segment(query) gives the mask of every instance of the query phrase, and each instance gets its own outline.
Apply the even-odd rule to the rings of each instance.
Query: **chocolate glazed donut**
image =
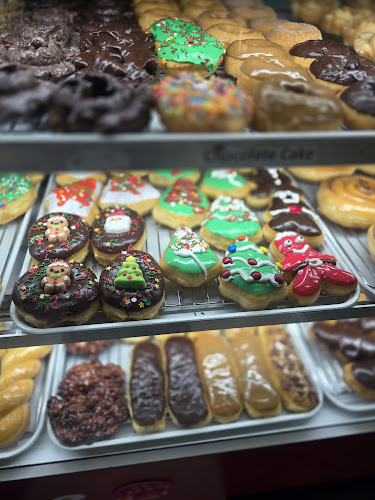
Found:
[[[357,82],[351,85],[343,91],[340,97],[343,103],[344,119],[345,124],[350,128],[355,129],[375,129],[375,77],[374,79],[365,81]]]
[[[344,56],[338,55],[329,55],[316,59],[310,66],[310,73],[319,80],[322,80],[343,86],[347,86],[359,81],[365,81],[369,79],[375,79],[375,64],[367,58],[355,55]]]

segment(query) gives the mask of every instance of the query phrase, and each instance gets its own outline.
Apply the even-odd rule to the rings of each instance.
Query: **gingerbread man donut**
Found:
[[[71,284],[70,276],[71,272],[70,267],[68,263],[61,260],[53,262],[47,266],[46,272],[46,276],[41,280],[41,284],[45,293],[51,294],[55,292],[58,293],[64,293]]]
[[[343,296],[349,294],[357,288],[357,279],[353,274],[347,271],[336,268],[336,259],[331,255],[326,254],[313,250],[305,241],[303,237],[294,232],[290,231],[277,234],[275,239],[270,246],[271,253],[274,258],[281,261],[284,273],[283,277],[289,283],[288,290],[288,298],[297,305],[311,305],[317,300],[321,292],[331,295]]]
[[[62,242],[66,241],[70,233],[67,219],[62,215],[60,216],[54,216],[50,217],[47,221],[47,230],[45,231],[45,235],[48,239],[48,241],[52,243],[57,242]]]

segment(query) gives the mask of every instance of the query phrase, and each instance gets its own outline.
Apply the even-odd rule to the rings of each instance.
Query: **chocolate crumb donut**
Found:
[[[351,85],[341,93],[340,97],[343,105],[344,118],[344,122],[349,128],[358,130],[375,129],[375,79],[372,80],[357,82]]]
[[[49,116],[46,124],[47,128],[58,131],[73,132],[95,132],[99,133],[130,132],[141,131],[148,125],[153,100],[150,91],[146,86],[133,87],[128,85],[124,85],[108,74],[86,72],[74,79],[69,79],[59,83],[51,97]]]
[[[54,89],[54,85],[50,82],[45,82],[38,80],[32,71],[25,66],[14,63],[0,64],[0,122],[3,122],[20,117],[29,118],[40,116],[46,111],[51,93]]]

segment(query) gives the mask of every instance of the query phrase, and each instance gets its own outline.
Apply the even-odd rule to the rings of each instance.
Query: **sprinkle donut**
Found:
[[[28,177],[12,173],[0,175],[0,224],[4,224],[24,214],[33,204],[37,197],[37,191]]]
[[[208,80],[199,75],[191,73],[180,73],[177,78],[167,77],[154,88],[154,94],[157,100],[157,107],[163,122],[168,130],[175,132],[229,132],[242,131],[250,121],[252,113],[252,101],[250,97],[228,80],[213,77]]]

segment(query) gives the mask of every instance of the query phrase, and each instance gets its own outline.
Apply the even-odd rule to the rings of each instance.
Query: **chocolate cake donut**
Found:
[[[49,129],[70,132],[94,132],[101,133],[124,132],[134,132],[143,130],[148,125],[153,100],[149,89],[145,85],[134,88],[128,85],[124,85],[108,74],[86,72],[74,79],[68,79],[58,84],[51,97],[49,116],[46,125]]]
[[[102,301],[102,309],[105,315],[113,321],[123,321],[135,319],[150,319],[156,317],[164,302],[164,280],[160,269],[156,261],[148,254],[144,252],[136,250],[128,250],[115,259],[115,260],[101,272],[99,288]]]
[[[96,312],[99,306],[99,289],[95,275],[91,269],[83,267],[83,264],[55,259],[48,259],[26,272],[14,285],[12,296],[18,316],[26,323],[31,326],[37,328],[57,327],[63,325],[78,325],[86,323]]]
[[[143,248],[146,238],[146,232],[145,223],[142,217],[135,211],[123,206],[110,206],[101,210],[94,220],[90,237],[95,259],[102,265],[107,265],[114,259],[120,255],[122,251],[126,251],[130,249],[139,250]]]
[[[26,66],[14,63],[6,63],[0,65],[0,122],[3,122],[20,117],[27,118],[25,119],[41,116],[47,109],[50,96],[55,86],[50,82],[45,82],[38,80],[32,70]]]
[[[31,227],[29,231],[29,251],[34,263],[42,262],[45,259],[51,259],[74,260],[80,263],[84,261],[89,251],[89,239],[90,229],[87,223],[81,217],[63,212],[54,212],[45,215],[36,221]]]

